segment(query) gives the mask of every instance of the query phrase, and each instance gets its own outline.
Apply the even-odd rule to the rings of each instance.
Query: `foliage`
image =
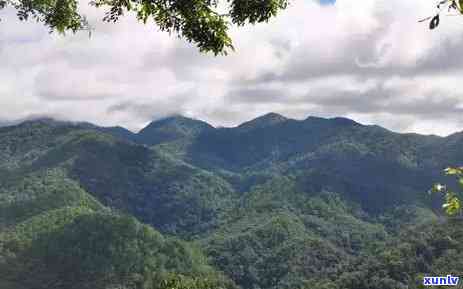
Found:
[[[444,173],[448,176],[452,176],[456,178],[459,187],[462,192],[456,192],[446,186],[439,184],[435,184],[430,192],[437,193],[444,193],[444,203],[442,207],[447,215],[452,217],[455,216],[462,216],[462,204],[461,204],[463,197],[463,167],[458,168],[447,168]]]
[[[22,224],[5,238],[4,249],[10,252],[0,270],[9,283],[17,284],[19,288],[85,288],[105,288],[118,285],[127,288],[148,288],[146,284],[159,273],[174,272],[197,276],[208,276],[214,272],[205,263],[205,259],[199,253],[180,241],[164,237],[149,227],[141,224],[131,217],[108,213],[97,213],[86,210],[65,208],[57,211],[51,211],[35,220]],[[63,219],[63,214],[69,216]]]
[[[183,0],[179,1],[161,0],[150,1],[144,0],[140,1],[100,0],[90,2],[93,6],[107,8],[103,21],[115,22],[126,13],[133,11],[141,22],[146,23],[151,19],[163,31],[174,33],[190,42],[196,44],[201,52],[211,52],[215,54],[226,54],[230,50],[234,49],[228,31],[231,24],[241,25],[265,22],[277,15],[279,11],[286,8],[288,4],[287,0],[234,0],[230,1],[206,0]],[[87,20],[79,12],[78,2],[74,0],[1,0],[0,9],[6,6],[10,6],[16,9],[19,20],[25,20],[33,18],[49,27],[51,31],[55,30],[62,33],[69,30],[74,32],[84,29],[89,29]],[[222,6],[228,7],[227,13],[220,13]]]
[[[52,171],[27,177],[15,186],[2,189],[2,218],[7,227],[0,231],[0,262],[1,288],[13,289],[30,288],[145,288],[166,273],[181,273],[187,276],[202,276],[213,281],[231,285],[209,267],[199,250],[178,239],[164,236],[146,225],[142,225],[132,217],[118,214],[106,208],[71,181],[61,171]]]
[[[96,210],[104,210],[103,206],[94,198],[83,190],[76,182],[67,178],[63,171],[57,170],[49,170],[29,175],[11,185],[5,186],[0,189],[0,223],[6,226],[13,225],[46,211],[56,209],[63,207],[87,207]]]
[[[362,212],[356,207],[347,203],[336,194],[326,192],[317,194],[297,190],[293,177],[287,178],[283,177],[270,180],[268,183],[256,187],[250,192],[244,195],[239,207],[230,212],[227,223],[210,237],[204,240],[206,251],[213,259],[215,264],[243,288],[300,288],[313,281],[341,274],[352,259],[360,252],[366,250],[376,242],[384,241],[387,235],[382,226],[371,224],[361,219]]]
[[[0,9],[9,6],[17,10],[17,15],[20,20],[27,20],[30,18],[43,23],[52,31],[57,31],[60,33],[67,31],[77,32],[79,30],[88,28],[88,23],[85,17],[79,14],[78,9],[78,2],[74,0],[20,0],[16,1],[12,0],[5,0],[0,3]]]
[[[448,12],[452,11],[456,12],[460,14],[463,14],[463,1],[461,0],[440,0],[442,1],[438,1],[437,7],[438,13],[434,16],[428,17],[419,21],[419,22],[423,22],[428,20],[431,19],[430,23],[429,24],[429,28],[432,30],[438,27],[440,23],[440,14],[443,10]]]

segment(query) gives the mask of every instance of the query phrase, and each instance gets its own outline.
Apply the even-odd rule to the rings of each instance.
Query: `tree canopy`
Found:
[[[151,19],[163,31],[175,34],[189,42],[196,44],[201,52],[211,52],[216,55],[225,54],[234,48],[228,32],[231,25],[237,25],[254,24],[267,21],[288,5],[288,0],[229,0],[225,1],[213,0],[94,0],[88,4],[105,9],[105,16],[103,20],[109,22],[115,22],[128,12],[135,12],[138,20],[146,24]],[[77,0],[0,0],[0,8],[11,7],[15,9],[20,20],[34,19],[48,27],[51,32],[56,31],[63,33],[67,31],[75,32],[82,30],[89,29],[88,22],[85,17],[79,11],[79,4]]]

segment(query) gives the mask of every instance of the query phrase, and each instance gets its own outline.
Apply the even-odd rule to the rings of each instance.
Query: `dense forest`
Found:
[[[458,184],[442,173],[445,167],[463,165],[463,133],[444,137],[394,133],[381,127],[363,125],[345,118],[293,120],[271,113],[232,128],[216,128],[202,121],[176,116],[153,122],[137,133],[118,127],[101,127],[88,123],[74,123],[42,118],[0,128],[0,289],[77,288],[108,289],[125,288],[161,289],[170,288],[211,289],[215,288],[268,289],[378,289],[423,288],[423,276],[463,275],[463,229],[461,218],[447,218],[441,208],[444,195],[427,193],[435,182],[443,182],[456,189]]]

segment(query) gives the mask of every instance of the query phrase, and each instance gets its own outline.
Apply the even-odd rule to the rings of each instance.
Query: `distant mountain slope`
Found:
[[[463,138],[461,133],[446,138],[413,134],[398,134],[377,126],[367,126],[345,118],[328,119],[312,117],[299,121],[272,113],[232,128],[215,128],[201,121],[180,117],[174,117],[154,122],[137,134],[119,127],[103,128],[87,123],[62,122],[45,119],[0,128],[0,277],[0,288],[12,289],[49,288],[99,288],[101,281],[112,288],[141,288],[136,280],[146,279],[144,268],[154,271],[171,271],[222,277],[206,264],[204,256],[177,238],[193,240],[203,248],[213,264],[244,289],[332,288],[337,289],[379,288],[383,289],[416,288],[416,282],[424,272],[437,272],[451,263],[459,270],[461,262],[450,259],[452,255],[461,256],[461,247],[450,240],[463,241],[459,226],[451,226],[452,236],[442,236],[441,224],[432,210],[432,201],[425,192],[439,179],[445,166],[463,164]],[[140,255],[150,248],[158,248],[145,258]],[[69,284],[75,278],[89,281]],[[138,221],[154,226],[154,231]]]
[[[125,139],[131,141],[136,141],[137,135],[134,133],[120,126],[116,126],[114,127],[96,127],[96,129],[109,134],[113,135],[113,136],[121,139]]]
[[[166,226],[164,219],[147,212],[151,202],[159,203],[159,194],[148,202],[127,201],[134,196],[153,197],[152,192],[169,192],[174,185],[187,195],[188,187],[198,189],[193,183],[185,186],[199,176],[202,192],[213,183],[212,191],[222,192],[220,198],[229,195],[231,183],[236,190],[248,190],[253,186],[280,175],[297,175],[306,189],[325,189],[340,192],[362,204],[365,208],[380,211],[385,207],[405,202],[412,203],[434,182],[441,178],[441,170],[448,166],[463,163],[463,136],[456,134],[445,138],[412,134],[398,134],[377,126],[366,126],[345,118],[328,119],[313,117],[300,121],[289,119],[277,114],[271,113],[232,128],[214,128],[203,121],[177,116],[153,122],[136,135],[120,127],[104,128],[82,123],[54,122],[50,120],[29,121],[17,126],[0,128],[0,167],[8,169],[22,167],[26,164],[49,166],[62,165],[66,160],[75,159],[68,167],[85,188],[101,197],[109,205],[120,207],[134,206],[128,211],[139,211],[136,215],[145,217],[144,221],[156,224],[154,219],[162,219],[157,225]],[[155,146],[154,150],[121,141],[124,140]],[[200,210],[193,214],[204,220],[210,213]],[[166,173],[168,167],[172,167],[175,177],[169,178]],[[217,200],[211,206],[220,211],[221,203]],[[194,178],[180,178],[186,172]],[[179,230],[175,221],[176,225],[167,230]],[[104,132],[99,135],[90,131]],[[112,197],[106,197],[110,190]],[[178,208],[186,214],[187,210]]]
[[[63,170],[69,177],[106,206],[113,207],[131,213],[144,222],[151,224],[163,232],[189,235],[208,230],[217,225],[219,215],[232,205],[233,191],[229,184],[214,174],[194,167],[148,147],[119,139],[101,131],[70,124],[37,122],[24,124],[0,130],[0,155],[2,159],[0,166],[4,171],[3,177],[28,174],[44,170],[55,169]]]
[[[312,187],[331,188],[348,194],[368,208],[376,210],[405,201],[412,202],[435,181],[437,181],[443,168],[463,161],[463,157],[454,154],[451,158],[445,158],[445,154],[435,161],[429,161],[434,157],[432,153],[448,139],[431,136],[423,136],[411,134],[397,134],[376,126],[365,126],[348,119],[339,118],[329,119],[310,117],[303,121],[299,121],[281,118],[276,115],[268,115],[235,128],[224,128],[205,131],[184,145],[184,160],[202,168],[214,171],[226,171],[243,176],[248,184],[241,187],[247,189],[254,184],[278,174],[305,174],[309,178]],[[234,183],[233,177],[230,181]]]
[[[410,160],[407,165],[416,166],[419,150],[433,143],[434,137],[422,138],[418,136],[397,134],[375,126],[365,126],[349,120],[340,118],[326,119],[311,117],[303,121],[289,120],[277,122],[267,126],[261,124],[251,129],[243,130],[239,127],[209,131],[198,136],[189,149],[190,157],[195,164],[203,162],[207,164],[208,160],[215,160],[215,165],[213,161],[209,164],[232,170],[239,170],[251,168],[261,165],[266,166],[299,158],[310,157],[314,155],[334,153],[343,154],[371,154],[398,161]]]

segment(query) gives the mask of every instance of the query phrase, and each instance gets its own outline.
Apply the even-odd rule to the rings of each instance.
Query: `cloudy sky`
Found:
[[[327,117],[340,116],[349,117],[366,124],[378,124],[395,131],[446,135],[463,129],[463,17],[444,17],[438,31],[429,31],[426,23],[417,23],[418,19],[433,14],[435,0],[341,0],[335,1],[323,0],[323,5],[314,0],[293,0],[289,9],[268,24],[233,29],[232,34],[237,51],[224,58],[200,54],[195,47],[165,33],[159,32],[155,26],[138,24],[133,17],[126,17],[116,24],[101,23],[102,13],[82,3],[82,9],[96,29],[90,39],[86,33],[65,36],[51,35],[39,23],[18,23],[13,10],[0,11],[0,122],[39,116],[51,116],[62,119],[93,122],[102,125],[120,124],[136,131],[151,120],[174,114],[180,114],[202,119],[219,126],[231,126],[271,111],[302,120],[309,115]]]

